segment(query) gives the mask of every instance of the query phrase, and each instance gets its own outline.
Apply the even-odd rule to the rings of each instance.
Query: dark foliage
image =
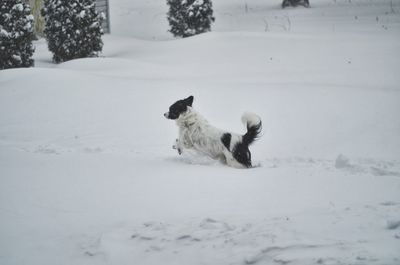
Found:
[[[289,6],[293,6],[293,7],[301,5],[305,7],[309,7],[310,6],[309,1],[310,0],[283,0],[282,4],[282,8],[284,8]]]
[[[95,8],[95,0],[45,0],[42,14],[45,20],[45,28],[44,32],[48,43],[48,48],[53,54],[53,61],[57,63],[78,58],[92,57],[96,56],[102,51],[103,43],[101,39],[103,32],[101,25],[104,18],[102,14],[98,14]]]
[[[168,19],[170,26],[170,32],[176,37],[187,37],[202,33],[207,32],[211,30],[211,24],[216,20],[213,16],[213,12],[211,0],[167,0],[167,4],[169,5]]]
[[[34,65],[34,61],[32,57],[34,50],[32,43],[34,36],[33,29],[34,31],[33,17],[31,14],[31,10],[29,5],[24,3],[22,0],[1,0],[0,5],[0,69],[16,68],[21,67],[30,67]]]

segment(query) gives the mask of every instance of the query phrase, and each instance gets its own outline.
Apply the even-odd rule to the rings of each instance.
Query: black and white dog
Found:
[[[189,96],[188,98],[175,102],[164,115],[166,118],[175,120],[179,128],[179,137],[172,148],[176,149],[180,155],[183,151],[183,148],[192,149],[216,159],[218,159],[230,166],[238,168],[247,168],[252,167],[251,158],[251,154],[249,150],[249,145],[255,141],[260,136],[262,123],[260,117],[251,113],[247,113],[243,114],[242,119],[247,128],[247,132],[243,135],[228,132],[218,129],[211,125],[198,113],[192,108],[193,96]]]

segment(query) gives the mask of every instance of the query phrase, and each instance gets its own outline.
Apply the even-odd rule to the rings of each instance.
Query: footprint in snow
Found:
[[[400,227],[400,220],[387,220],[386,227],[389,230],[394,230]]]
[[[249,256],[245,257],[244,264],[249,265],[255,264],[263,262],[259,264],[269,264],[273,263],[284,264],[288,264],[294,261],[294,260],[285,259],[280,257],[282,253],[289,252],[298,252],[305,253],[308,251],[313,251],[318,248],[329,247],[329,245],[323,245],[301,244],[295,244],[297,245],[281,246],[273,246],[262,249]]]
[[[187,241],[196,242],[200,242],[201,240],[200,238],[194,237],[190,235],[182,235],[176,238],[177,241]]]
[[[400,173],[395,171],[392,171],[376,167],[371,167],[370,169],[372,174],[375,176],[391,176],[400,177]]]
[[[144,228],[140,229],[140,233],[136,233],[132,234],[130,238],[139,240],[144,241],[151,241],[157,239],[161,233],[165,230],[165,226],[163,223],[151,222],[142,223]]]
[[[84,152],[88,154],[95,154],[103,152],[103,149],[99,147],[95,147],[91,148],[92,147],[86,147],[85,149],[84,147]]]
[[[199,226],[203,229],[210,230],[231,231],[233,231],[235,228],[224,222],[222,222],[215,220],[211,218],[207,218],[202,221],[201,222]]]
[[[384,201],[386,202],[379,203],[383,206],[395,206],[400,205],[400,203],[398,202],[388,201]]]
[[[59,153],[56,149],[43,146],[39,146],[39,148],[38,146],[34,152],[40,154],[54,155],[58,155]]]

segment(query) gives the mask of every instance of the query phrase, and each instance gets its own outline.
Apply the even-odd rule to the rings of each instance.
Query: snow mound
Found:
[[[103,57],[83,59],[55,65],[43,39],[36,42],[35,68],[0,71],[0,264],[69,265],[138,264],[142,265],[281,264],[305,265],[314,264],[399,264],[400,160],[400,90],[399,34],[400,26],[398,13],[400,1],[360,0],[314,1],[311,8],[280,9],[276,0],[215,0],[215,25],[213,32],[184,39],[172,39],[166,28],[166,5],[160,5],[160,1],[110,0],[112,32],[123,36],[105,35]],[[266,166],[245,170],[230,168],[210,158],[186,153],[180,157],[170,146],[177,136],[176,126],[163,117],[171,102],[186,95],[196,96],[195,107],[217,127],[236,132],[244,131],[237,118],[247,109],[262,117],[268,117],[265,135],[251,147],[252,159]]]

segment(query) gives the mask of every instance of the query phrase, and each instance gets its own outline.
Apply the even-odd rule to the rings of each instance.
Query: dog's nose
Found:
[[[164,117],[167,118],[168,118],[169,114],[169,112],[165,112],[167,113],[164,113]]]

